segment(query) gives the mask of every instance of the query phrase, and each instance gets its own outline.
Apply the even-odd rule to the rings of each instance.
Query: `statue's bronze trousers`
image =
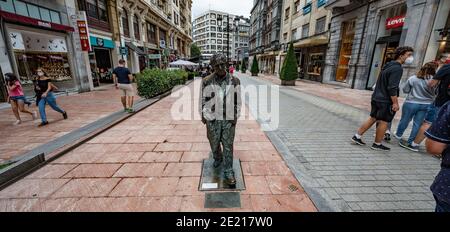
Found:
[[[233,146],[235,134],[235,126],[232,121],[222,120],[217,120],[213,121],[207,121],[206,125],[207,129],[207,137],[210,143],[211,148],[213,155],[214,160],[223,160],[223,167],[224,172],[229,172],[233,170],[232,163],[233,165]]]

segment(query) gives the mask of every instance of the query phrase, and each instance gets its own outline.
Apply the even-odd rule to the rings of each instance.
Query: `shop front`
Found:
[[[0,11],[0,14],[6,22],[2,25],[5,31],[3,40],[8,56],[8,65],[2,64],[18,76],[23,84],[25,94],[28,96],[34,96],[33,81],[36,77],[36,72],[37,68],[43,68],[48,76],[53,80],[60,91],[76,91],[78,88],[74,76],[74,67],[72,58],[68,53],[70,50],[70,40],[68,32],[73,31],[73,28],[63,25],[41,21],[36,19]]]
[[[298,63],[299,77],[303,79],[315,81],[322,82],[323,78],[323,72],[325,64],[325,57],[327,49],[328,38],[327,34],[321,34],[305,39],[301,40],[295,43],[294,46]]]
[[[95,36],[90,36],[91,50],[89,53],[89,57],[91,69],[91,72],[94,74],[93,77],[94,86],[98,86],[102,83],[113,83],[112,74],[113,67],[112,56],[115,45],[114,41],[110,38],[106,38]]]
[[[441,1],[438,10],[435,20],[433,28],[433,32],[430,39],[427,49],[426,55],[425,57],[425,61],[437,60],[442,55],[450,54],[450,1]]]
[[[151,68],[160,68],[161,60],[161,55],[159,51],[157,50],[152,49],[148,49],[148,60],[149,58],[148,67]]]
[[[366,89],[370,89],[374,86],[381,71],[383,66],[390,61],[394,60],[395,56],[394,51],[395,53],[396,48],[400,46],[401,42],[402,34],[405,31],[403,27],[405,23],[406,14],[407,8],[406,4],[399,4],[399,5],[386,9],[382,10],[382,14],[378,31],[377,38],[374,48],[372,60],[369,73],[369,77],[366,84]]]

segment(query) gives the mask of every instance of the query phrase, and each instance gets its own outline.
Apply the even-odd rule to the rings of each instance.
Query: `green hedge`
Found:
[[[183,70],[163,70],[154,68],[156,69],[146,69],[140,73],[136,74],[136,78],[138,94],[142,97],[149,98],[156,96],[169,90],[175,86],[185,84],[188,78],[188,73]]]
[[[195,72],[188,72],[188,80],[192,80],[193,79],[197,76],[199,76],[199,73],[194,71]]]

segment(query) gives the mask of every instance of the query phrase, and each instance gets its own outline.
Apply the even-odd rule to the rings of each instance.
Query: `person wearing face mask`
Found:
[[[450,62],[450,53],[443,53],[443,54],[439,56],[439,58],[436,62],[438,65],[437,71],[441,68],[446,64],[449,64]]]
[[[63,110],[57,105],[55,95],[54,97],[53,91],[56,87],[51,83],[51,80],[46,74],[42,68],[37,68],[37,77],[35,83],[36,100],[37,102],[41,119],[41,124],[38,126],[44,126],[48,124],[45,108],[46,104],[47,104],[54,110],[62,114],[63,118],[66,119],[68,118],[66,111]]]
[[[413,63],[414,60],[413,55],[413,48],[407,46],[403,47],[398,47],[395,51],[395,55],[394,60],[384,65],[377,81],[375,89],[372,95],[370,117],[358,130],[351,140],[355,143],[362,146],[365,145],[361,138],[363,134],[373,126],[378,121],[378,126],[376,129],[376,133],[375,140],[371,147],[372,150],[386,151],[390,151],[390,148],[385,146],[381,143],[388,126],[388,123],[392,122],[396,112],[399,110],[398,95],[399,97],[399,86],[403,73],[403,69],[402,65],[405,64],[409,65]]]

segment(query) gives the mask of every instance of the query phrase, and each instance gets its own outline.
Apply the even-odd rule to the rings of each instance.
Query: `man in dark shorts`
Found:
[[[426,145],[427,150],[430,154],[437,155],[442,154],[441,169],[430,188],[436,201],[436,212],[450,212],[450,142],[450,102],[448,101],[441,108],[436,119],[429,129],[425,133],[426,138],[427,136]]]
[[[119,59],[119,66],[113,70],[113,77],[116,88],[116,89],[120,89],[122,92],[121,102],[122,102],[124,109],[124,111],[131,113],[133,112],[134,90],[134,88],[132,84],[133,78],[132,74],[131,73],[128,68],[125,67],[125,60],[121,59],[120,61]]]
[[[384,66],[377,81],[375,89],[372,95],[370,118],[359,128],[357,132],[352,138],[353,142],[359,145],[365,145],[361,138],[363,134],[377,122],[378,122],[378,126],[376,129],[375,141],[371,147],[372,150],[389,151],[390,149],[381,143],[389,123],[393,120],[395,114],[399,109],[398,99],[399,93],[399,86],[403,72],[402,64],[412,64],[413,60],[413,48],[409,47],[398,47],[395,52],[395,59]]]

